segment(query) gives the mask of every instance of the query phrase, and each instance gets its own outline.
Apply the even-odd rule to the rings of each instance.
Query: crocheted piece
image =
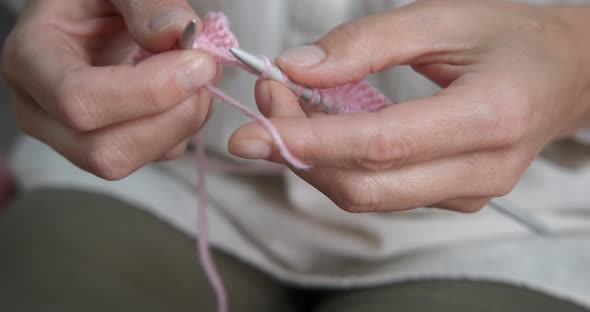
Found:
[[[388,98],[367,82],[363,81],[356,82],[330,89],[319,90],[322,99],[323,107],[318,107],[321,111],[334,114],[344,114],[368,112],[374,112],[392,104]]]
[[[365,112],[374,112],[392,104],[392,102],[377,89],[364,80],[362,80],[333,88],[317,90],[322,100],[322,104],[313,106],[316,109],[331,114],[345,114]],[[235,57],[229,50],[231,47],[239,47],[239,43],[229,26],[229,22],[226,16],[222,13],[210,13],[203,19],[203,31],[197,35],[194,48],[206,51],[213,55],[220,64],[235,66],[254,74],[257,74]],[[137,63],[152,55],[145,51],[140,51],[133,60]]]
[[[239,43],[234,34],[230,31],[228,18],[224,14],[220,13],[210,13],[203,19],[203,31],[197,35],[194,48],[205,50],[215,56],[218,63],[232,65],[247,69],[233,54],[228,50],[233,47],[239,47]]]
[[[321,111],[332,114],[342,114],[377,111],[393,103],[377,89],[372,86],[366,81],[362,80],[334,88],[318,90],[322,100],[322,104],[315,108]],[[197,36],[195,48],[204,50],[214,55],[219,63],[237,66],[250,72],[252,72],[250,68],[245,65],[229,52],[229,49],[233,47],[239,47],[239,43],[230,29],[227,17],[221,13],[209,13],[203,21],[203,32]]]

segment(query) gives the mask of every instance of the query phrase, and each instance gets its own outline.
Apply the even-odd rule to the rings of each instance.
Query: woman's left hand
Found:
[[[278,128],[290,150],[314,169],[295,172],[329,197],[341,208],[351,212],[396,211],[428,206],[467,212],[479,211],[492,198],[509,193],[532,161],[546,144],[587,124],[590,118],[590,37],[586,30],[590,23],[590,7],[540,7],[501,1],[432,0],[420,1],[387,13],[369,17],[338,27],[315,45],[291,50],[276,61],[293,80],[307,86],[327,88],[362,79],[368,75],[398,65],[409,65],[442,87],[442,91],[433,96],[391,106],[375,113],[330,116],[302,111],[295,96],[282,85],[272,82],[258,82],[256,93],[260,109]],[[237,156],[253,159],[265,159],[284,163],[268,134],[260,125],[253,123],[238,129],[230,142],[230,151]]]

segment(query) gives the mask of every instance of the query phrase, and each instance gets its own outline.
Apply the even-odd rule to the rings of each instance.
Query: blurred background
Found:
[[[8,151],[10,146],[13,144],[15,137],[18,132],[15,125],[12,117],[10,101],[10,97],[4,82],[3,80],[0,84],[0,153],[5,155]],[[15,22],[15,18],[9,9],[0,3],[0,49],[2,49],[5,40],[12,27],[13,23]]]
[[[5,161],[10,149],[14,142],[18,132],[12,117],[10,97],[4,81],[0,80],[0,213],[5,205],[13,197],[15,188],[7,167]],[[4,42],[12,27],[15,21],[15,16],[11,13],[15,10],[10,10],[2,4],[0,4],[0,51],[3,49]]]

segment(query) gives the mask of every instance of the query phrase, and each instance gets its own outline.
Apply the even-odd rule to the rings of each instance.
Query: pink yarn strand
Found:
[[[216,294],[218,308],[218,312],[228,312],[228,296],[222,279],[212,258],[209,243],[209,230],[207,216],[207,212],[206,189],[205,185],[206,181],[206,161],[205,148],[202,135],[198,134],[196,138],[196,156],[198,175],[198,232],[197,242],[200,262],[206,275]]]
[[[284,142],[279,132],[269,119],[252,111],[236,100],[230,97],[217,88],[210,84],[207,84],[207,89],[220,100],[232,106],[247,116],[257,121],[268,131],[279,150],[282,157],[293,167],[302,170],[308,170],[312,168],[300,160],[292,154]]]
[[[263,73],[261,75],[260,73],[260,78],[265,80],[270,78],[270,73],[272,65],[270,59],[264,56],[262,56],[263,59],[265,63],[265,69]]]
[[[198,225],[199,231],[197,241],[200,262],[216,295],[218,307],[218,312],[228,312],[228,296],[222,279],[216,267],[211,255],[211,250],[209,244],[209,230],[207,216],[207,211],[206,190],[205,186],[206,180],[206,161],[205,148],[202,135],[198,134],[196,140],[196,154],[198,173]],[[246,115],[256,120],[266,128],[277,145],[282,155],[286,161],[294,167],[303,170],[311,168],[291,154],[275,126],[265,117],[255,113],[211,84],[205,86],[215,97],[227,104],[232,106]]]

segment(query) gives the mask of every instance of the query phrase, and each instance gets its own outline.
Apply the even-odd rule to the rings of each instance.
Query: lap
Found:
[[[214,295],[198,263],[193,240],[131,205],[105,196],[68,190],[43,190],[26,195],[0,216],[0,301],[5,311],[215,311]],[[260,272],[220,252],[215,252],[215,260],[228,286],[230,305],[241,311],[292,311],[294,297],[291,291]]]
[[[494,283],[459,281],[421,281],[363,290],[333,293],[324,295],[315,308],[314,312],[378,312],[395,311],[418,312],[464,312],[481,311],[492,312],[549,311],[572,312],[587,312],[589,311],[574,304],[522,288]]]
[[[4,311],[146,311],[215,311],[214,295],[198,263],[193,240],[132,205],[101,195],[68,190],[43,190],[26,195],[0,216],[0,301]],[[261,272],[223,253],[214,251],[215,260],[226,283],[232,311],[305,311],[328,312],[435,311],[439,312],[486,311],[544,311],[589,312],[570,303],[524,289],[499,284],[450,281],[425,281],[359,290],[338,292],[301,292],[285,287]],[[311,301],[315,308],[309,309]]]

